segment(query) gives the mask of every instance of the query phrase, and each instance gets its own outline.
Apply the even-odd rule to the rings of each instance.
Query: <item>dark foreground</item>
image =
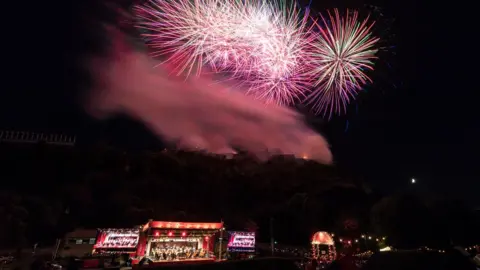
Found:
[[[239,261],[230,261],[211,263],[205,264],[175,265],[153,266],[136,267],[133,269],[147,269],[178,270],[188,270],[192,269],[199,270],[242,270],[246,269],[271,270],[300,270],[296,265],[294,260],[282,258],[259,258],[259,259]]]
[[[475,264],[466,257],[460,256],[457,254],[442,254],[434,252],[390,252],[386,253],[378,253],[372,256],[361,269],[364,270],[477,270]],[[151,269],[174,270],[268,270],[301,270],[295,263],[295,260],[282,258],[259,258],[254,260],[223,262],[193,265],[185,265],[153,266],[147,268]],[[326,268],[326,270],[354,270],[354,269],[338,263],[335,263]]]

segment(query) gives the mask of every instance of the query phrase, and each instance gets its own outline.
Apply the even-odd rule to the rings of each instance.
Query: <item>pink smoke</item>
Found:
[[[327,164],[332,163],[332,156],[325,139],[307,127],[300,116],[294,112],[285,108],[261,103],[250,98],[236,91],[229,91],[228,85],[220,84],[207,76],[185,79],[178,77],[169,76],[170,69],[165,65],[152,68],[156,64],[146,55],[126,45],[125,36],[114,30],[112,55],[95,59],[90,67],[97,82],[88,107],[89,112],[96,117],[103,117],[116,113],[124,113],[141,121],[162,139],[173,142],[179,142],[182,147],[203,149],[213,153],[223,153],[232,152],[232,146],[238,147],[256,155],[261,159],[269,156],[267,149],[271,152],[294,155],[298,157],[311,159]]]

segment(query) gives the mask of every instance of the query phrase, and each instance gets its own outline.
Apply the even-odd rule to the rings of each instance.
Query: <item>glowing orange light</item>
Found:
[[[311,243],[315,245],[333,245],[334,243],[332,236],[329,233],[325,232],[318,232],[313,235]]]
[[[165,228],[186,229],[219,229],[223,228],[223,224],[221,223],[206,223],[184,222],[175,222],[157,221],[154,221],[150,222],[150,227],[153,228]]]

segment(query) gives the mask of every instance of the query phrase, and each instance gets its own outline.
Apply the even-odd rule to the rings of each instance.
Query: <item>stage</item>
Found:
[[[165,261],[156,261],[150,262],[147,264],[140,265],[138,262],[138,264],[134,264],[133,267],[134,269],[143,268],[159,267],[164,266],[188,265],[209,264],[216,262],[217,261],[213,258],[201,258],[197,259],[187,259],[183,260]]]

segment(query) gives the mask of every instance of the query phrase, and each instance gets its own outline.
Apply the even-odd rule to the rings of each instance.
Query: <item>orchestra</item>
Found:
[[[150,258],[153,261],[167,261],[184,260],[205,258],[209,257],[208,251],[204,249],[191,246],[182,246],[165,243],[165,244],[153,246],[150,253]]]

